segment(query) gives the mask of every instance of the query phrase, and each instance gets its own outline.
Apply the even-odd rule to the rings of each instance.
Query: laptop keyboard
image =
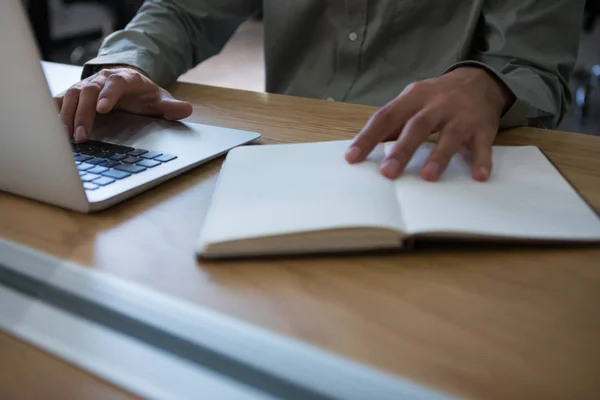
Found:
[[[90,191],[109,185],[119,180],[124,179],[134,174],[142,173],[148,169],[158,167],[177,158],[176,156],[147,150],[91,140],[84,143],[72,143],[74,159],[85,190]]]

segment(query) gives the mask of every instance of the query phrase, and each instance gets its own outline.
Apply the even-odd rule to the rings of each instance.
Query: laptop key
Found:
[[[134,149],[134,150],[127,153],[128,156],[139,156],[148,152],[147,150],[139,149]]]
[[[147,159],[153,159],[161,155],[162,155],[162,153],[150,151],[150,152],[145,153],[141,155],[142,158]]]
[[[92,156],[102,151],[103,150],[92,148],[85,148],[80,150],[80,154],[83,154]]]
[[[147,169],[146,168],[141,166],[129,164],[122,164],[115,166],[114,169],[131,173],[138,173],[143,171]]]
[[[86,160],[85,162],[89,164],[97,165],[102,163],[106,161],[104,158],[99,158],[95,157],[90,160]]]
[[[152,168],[161,164],[160,162],[153,160],[147,160],[145,159],[135,164],[137,165],[145,167]]]
[[[90,164],[84,162],[83,164],[77,165],[77,169],[80,171],[85,171],[94,167],[94,165]]]
[[[162,162],[168,162],[177,158],[176,156],[165,154],[162,155],[155,158],[154,159],[154,160]]]
[[[94,180],[93,183],[101,186],[105,186],[115,182],[115,179],[103,176]]]
[[[124,163],[133,164],[137,163],[142,160],[142,159],[138,157],[134,157],[130,156],[126,158],[122,160],[120,160]]]
[[[128,157],[124,154],[118,154],[118,153],[108,158],[113,161],[120,161]]]
[[[108,168],[111,168],[115,166],[120,164],[121,163],[117,161],[107,160],[106,161],[100,164],[97,165]]]
[[[97,153],[96,152],[95,157],[104,158],[108,158],[112,157],[115,153],[111,151],[105,150],[101,151],[103,152]]]
[[[79,176],[85,175],[86,173],[86,171],[79,171],[78,170]]]
[[[87,145],[90,146],[100,149],[114,152],[115,153],[119,153],[124,154],[134,150],[133,148],[126,146],[118,145],[110,143],[104,142],[94,141],[96,140],[91,140],[87,142]]]
[[[89,182],[84,182],[83,185],[84,189],[89,190],[94,190],[98,188],[99,186],[93,183]]]
[[[75,147],[76,151],[81,151],[81,150],[93,148],[92,143],[92,141],[88,141],[80,143],[75,143]]]
[[[76,160],[74,161],[79,161],[81,162],[89,160],[93,158],[92,156],[83,154],[81,154],[73,158]]]
[[[107,171],[109,168],[101,166],[96,166],[96,167],[86,171],[87,173],[94,174],[100,174]]]
[[[79,165],[83,162],[77,161],[75,161],[76,166],[77,165]]]
[[[122,179],[130,176],[131,174],[127,172],[113,169],[110,170],[105,172],[101,174],[103,176],[116,179]]]
[[[100,177],[100,175],[88,173],[87,173],[84,175],[80,176],[81,180],[85,182],[93,181],[94,180]]]

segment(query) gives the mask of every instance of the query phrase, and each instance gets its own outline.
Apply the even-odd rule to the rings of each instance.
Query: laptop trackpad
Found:
[[[189,151],[191,146],[197,146],[207,139],[204,134],[203,125],[169,121],[159,118],[145,117],[123,112],[113,112],[107,115],[98,115],[94,124],[91,139],[149,150],[158,150],[167,152],[178,153]]]

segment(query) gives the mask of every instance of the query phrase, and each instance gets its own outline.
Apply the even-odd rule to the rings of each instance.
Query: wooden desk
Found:
[[[0,235],[75,262],[149,286],[157,290],[211,308],[463,397],[494,399],[592,399],[600,392],[600,248],[442,249],[395,255],[368,255],[355,257],[291,259],[221,263],[198,263],[194,257],[194,247],[222,160],[219,159],[105,212],[93,215],[81,215],[6,194],[0,194]],[[266,143],[314,141],[352,138],[376,109],[369,107],[207,87],[179,83],[171,88],[174,95],[194,103],[194,122],[260,131]],[[600,138],[567,133],[520,128],[500,135],[497,143],[514,145],[533,144],[542,148],[596,209],[600,211]],[[13,374],[26,380],[31,391],[44,385],[31,377],[47,371],[68,375],[73,387],[99,390],[100,381],[29,349],[32,356],[21,361],[23,368]],[[11,365],[11,352],[0,351],[0,368],[4,370]],[[107,385],[97,398],[114,397],[115,389]],[[0,377],[0,388],[17,384]],[[8,349],[7,338],[0,338],[0,350]]]

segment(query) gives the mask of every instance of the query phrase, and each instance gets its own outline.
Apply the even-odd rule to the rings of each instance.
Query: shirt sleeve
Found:
[[[96,58],[92,59],[84,65],[82,78],[90,76],[103,66],[110,65],[131,65],[143,71],[160,86],[166,86],[173,82],[182,74],[206,59],[218,54],[241,23],[260,11],[262,1],[255,0],[146,0],[135,17],[124,30],[113,33],[104,40]]]
[[[486,69],[509,88],[516,98],[514,105],[501,117],[500,128],[509,128],[521,126],[534,126],[546,128],[555,128],[563,118],[571,101],[571,96],[568,83],[576,60],[585,0],[488,0],[484,6],[468,59],[453,65],[446,72],[465,65],[478,66]]]

